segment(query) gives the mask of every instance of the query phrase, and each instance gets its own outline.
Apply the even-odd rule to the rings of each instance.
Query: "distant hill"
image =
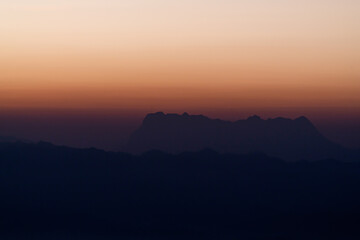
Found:
[[[289,160],[299,160],[303,159],[312,160],[318,160],[328,158],[333,158],[345,160],[352,160],[354,153],[346,149],[341,146],[326,139],[306,117],[300,117],[296,119],[278,118],[264,120],[257,116],[252,116],[245,120],[241,120],[233,122],[216,119],[211,119],[202,115],[190,115],[186,113],[181,115],[175,114],[166,114],[159,112],[146,115],[140,128],[131,135],[128,144],[128,151],[135,153],[140,153],[155,149],[171,153],[179,153],[185,151],[198,151],[207,148],[212,149],[221,153],[238,153],[242,154],[260,152]]]
[[[30,141],[28,140],[20,139],[15,137],[7,136],[0,136],[0,143],[9,142],[25,142],[30,143]]]

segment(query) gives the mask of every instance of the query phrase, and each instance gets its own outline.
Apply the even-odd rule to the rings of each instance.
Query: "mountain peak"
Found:
[[[151,113],[147,115],[160,116],[165,116],[165,113],[163,112],[157,112],[155,113]]]
[[[148,123],[153,121],[157,121],[162,118],[166,116],[165,115],[163,112],[157,112],[155,113],[151,113],[147,114],[143,121],[143,125],[148,124]]]
[[[292,159],[326,158],[334,156],[327,153],[337,151],[342,147],[327,140],[306,117],[302,116],[293,120],[288,118],[284,118],[280,117],[272,119],[264,120],[258,116],[254,115],[244,120],[233,122],[217,119],[211,119],[202,115],[191,115],[187,113],[179,114],[166,114],[162,112],[148,114],[145,118],[143,124],[129,139],[128,146],[128,151],[140,153],[152,150],[160,150],[171,153],[178,153],[186,151],[200,151],[204,149],[212,149],[220,153],[236,153],[245,154],[251,152],[262,152],[277,157]]]
[[[259,121],[264,120],[262,118],[257,115],[252,115],[254,116],[251,116],[246,120],[251,121]]]
[[[297,118],[296,117],[295,121],[300,122],[304,122],[311,123],[311,121],[307,118],[305,116],[301,116]]]

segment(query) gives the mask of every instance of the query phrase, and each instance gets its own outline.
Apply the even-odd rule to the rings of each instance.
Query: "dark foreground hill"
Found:
[[[360,164],[356,162],[348,163],[329,160],[314,162],[286,162],[263,155],[237,155],[221,154],[208,150],[199,152],[171,155],[159,152],[151,152],[138,156],[121,153],[110,153],[94,149],[75,149],[45,144],[0,143],[0,239],[40,239],[33,236],[60,235],[73,240],[68,236],[102,236],[101,239],[359,239],[360,235]]]
[[[320,160],[326,158],[334,158],[344,160],[350,160],[354,157],[354,153],[330,141],[323,136],[307,118],[301,117],[294,120],[283,118],[279,118],[264,120],[257,116],[251,117],[245,120],[240,120],[235,122],[225,121],[217,119],[211,119],[201,115],[189,115],[185,113],[183,115],[173,114],[160,113],[149,114],[146,116],[141,127],[131,136],[128,145],[128,151],[135,153],[140,153],[155,149],[171,153],[180,153],[184,151],[198,151],[208,148],[213,149],[222,153],[236,153],[245,154],[259,152],[289,160]]]

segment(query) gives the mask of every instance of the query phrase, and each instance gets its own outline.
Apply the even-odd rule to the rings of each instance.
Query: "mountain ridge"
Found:
[[[91,235],[102,234],[120,239],[294,239],[293,236],[302,236],[296,239],[334,239],[342,239],[347,236],[359,236],[360,196],[360,162],[343,162],[330,159],[316,162],[303,161],[299,162],[289,162],[263,155],[246,155],[222,154],[209,150],[197,152],[184,152],[177,155],[154,151],[139,155],[109,152],[95,149],[80,149],[54,145],[45,142],[35,143],[0,143],[0,187],[2,194],[0,201],[0,239],[27,239],[31,236],[44,236],[51,233],[68,235],[83,234],[87,240]],[[16,234],[25,234],[24,238],[16,237]],[[48,237],[43,239],[60,239],[58,234],[56,238]]]
[[[326,158],[334,158],[346,160],[351,157],[349,152],[342,146],[329,140],[323,136],[309,119],[303,116],[293,119],[279,117],[275,118],[263,119],[256,115],[250,116],[249,118],[235,121],[229,121],[218,119],[212,119],[203,115],[190,115],[186,112],[181,114],[158,112],[146,115],[140,128],[135,131],[130,138],[128,143],[127,150],[133,153],[139,153],[154,150],[159,150],[171,153],[179,153],[185,151],[197,151],[208,148],[212,149],[221,153],[237,153],[244,154],[254,152],[262,152],[271,156],[283,158],[289,160],[300,160],[305,159],[318,160]]]

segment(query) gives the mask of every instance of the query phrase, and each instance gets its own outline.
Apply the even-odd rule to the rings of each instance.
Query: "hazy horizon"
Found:
[[[7,108],[129,108],[141,109],[151,107],[176,109],[194,107],[205,109],[211,107],[255,108],[281,107],[349,107],[360,110],[360,72],[358,67],[360,59],[360,1],[325,0],[292,2],[282,0],[210,1],[197,0],[173,1],[157,0],[149,2],[144,0],[104,1],[97,0],[75,1],[13,0],[0,2],[0,47],[1,51],[0,62],[0,107]]]
[[[360,44],[360,0],[32,0],[0,0],[0,193],[0,239],[32,238],[79,239],[111,238],[124,239],[360,239]]]
[[[359,146],[360,98],[360,2],[351,0],[307,0],[299,2],[280,0],[211,1],[199,0],[172,1],[166,0],[126,0],[120,1],[80,0],[76,1],[62,0],[47,1],[43,0],[13,0],[0,2],[0,119],[2,126],[0,134],[9,134],[83,146],[84,142],[101,141],[83,138],[105,138],[114,131],[107,130],[109,123],[114,128],[134,128],[146,113],[160,111],[168,112],[202,114],[212,117],[232,120],[256,114],[266,117],[294,117],[304,115],[311,119],[333,139],[350,146]],[[90,135],[84,131],[74,131],[76,126],[86,125],[94,129],[89,129]]]
[[[158,109],[138,110],[130,109],[126,110],[116,109],[102,109],[98,110],[78,109],[51,109],[3,110],[0,114],[0,135],[7,135],[33,141],[47,141],[56,144],[74,147],[94,147],[107,150],[118,151],[124,150],[126,144],[130,135],[141,125],[142,121],[146,114],[154,112],[162,111],[166,113],[173,113],[182,114],[184,111],[194,115],[201,114],[213,118],[234,121],[247,118],[253,115],[258,115],[264,119],[280,117],[284,117],[294,119],[303,115],[310,119],[313,123],[324,136],[337,143],[349,148],[360,148],[360,130],[359,126],[360,118],[354,118],[352,109],[333,109],[332,114],[324,116],[323,112],[328,113],[329,109],[322,110],[318,108],[310,109],[269,109],[266,111],[259,109],[249,108],[251,109],[216,109],[181,111],[175,111]],[[302,112],[308,114],[298,114]]]

